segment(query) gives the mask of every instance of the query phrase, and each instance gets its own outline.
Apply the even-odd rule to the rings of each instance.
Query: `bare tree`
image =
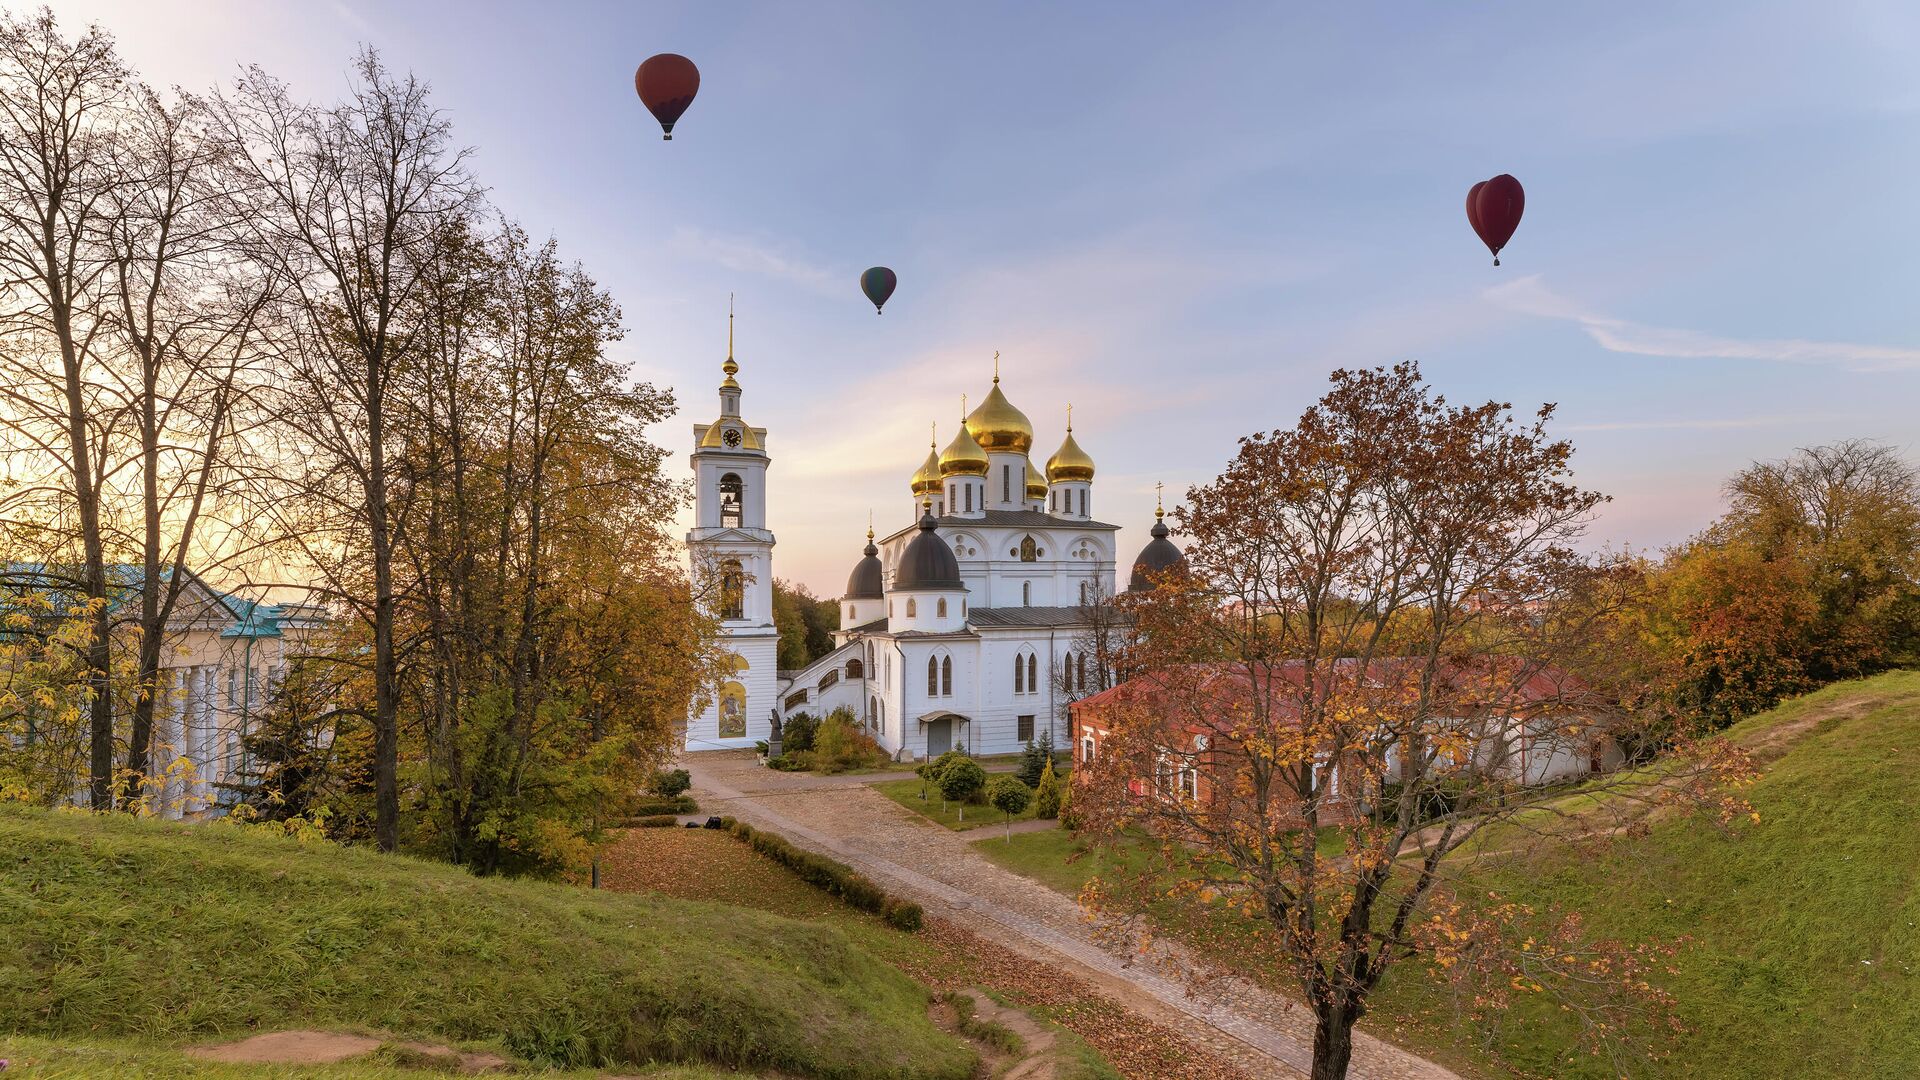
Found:
[[[27,17],[0,15],[0,288],[5,288],[0,380],[12,456],[29,461],[27,482],[3,504],[8,510],[37,499],[51,500],[60,510],[45,520],[77,535],[80,558],[76,586],[91,608],[92,634],[84,647],[90,728],[89,796],[95,809],[111,806],[115,742],[108,607],[109,587],[102,496],[112,465],[116,427],[124,404],[101,377],[103,334],[109,307],[102,285],[111,265],[103,242],[118,206],[113,196],[123,183],[116,130],[129,102],[128,74],[105,30],[90,26],[76,41],[63,38],[49,10]],[[71,550],[57,534],[41,546],[52,554]]]
[[[311,562],[331,575],[329,590],[367,623],[373,639],[376,836],[383,850],[397,843],[398,671],[394,551],[404,521],[396,516],[395,449],[390,443],[389,392],[417,344],[418,295],[431,271],[433,249],[455,224],[475,210],[480,196],[466,169],[467,151],[452,146],[449,120],[430,103],[427,85],[389,72],[371,49],[355,62],[356,79],[346,100],[324,108],[297,103],[283,84],[254,68],[210,107],[228,141],[242,194],[238,239],[250,258],[285,282],[285,313],[291,330],[281,341],[288,369],[286,420],[298,434],[310,466],[301,484],[304,503],[349,530],[305,546]],[[366,553],[364,589],[335,554],[319,550],[332,540]]]
[[[253,543],[242,528],[215,528],[212,543],[200,542],[207,515],[245,506],[246,496],[232,484],[231,458],[244,449],[250,425],[260,422],[261,410],[248,407],[260,336],[258,322],[272,278],[231,257],[225,241],[230,210],[221,142],[205,135],[203,104],[188,96],[171,106],[142,86],[122,121],[121,176],[105,238],[111,265],[105,282],[113,307],[110,339],[120,360],[112,368],[133,429],[137,478],[138,533],[124,545],[140,554],[138,645],[124,797],[131,798],[147,773],[166,630],[194,569],[201,576],[246,557]]]

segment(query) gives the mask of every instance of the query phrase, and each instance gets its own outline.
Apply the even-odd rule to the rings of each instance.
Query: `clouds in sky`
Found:
[[[1920,369],[1920,348],[1797,339],[1743,338],[1718,335],[1689,329],[1645,325],[1598,314],[1548,288],[1538,273],[1487,289],[1483,295],[1496,304],[1523,314],[1577,323],[1599,347],[1612,352],[1683,359],[1727,359],[1834,366],[1858,373]]]

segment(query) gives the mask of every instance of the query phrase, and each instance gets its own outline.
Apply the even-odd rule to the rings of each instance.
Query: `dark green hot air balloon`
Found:
[[[875,306],[876,314],[880,314],[884,304],[893,293],[897,285],[897,277],[891,269],[883,266],[877,266],[869,269],[861,275],[861,286],[865,295]]]

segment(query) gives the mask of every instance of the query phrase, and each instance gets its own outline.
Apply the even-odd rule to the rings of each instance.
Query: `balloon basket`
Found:
[[[673,137],[670,133],[666,134],[663,134],[663,141],[672,141]]]

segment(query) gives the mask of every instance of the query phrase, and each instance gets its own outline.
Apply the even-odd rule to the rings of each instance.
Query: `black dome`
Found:
[[[893,590],[963,589],[957,560],[948,544],[937,535],[934,517],[929,513],[923,516],[919,524],[919,532],[905,548],[895,573]]]
[[[849,577],[844,599],[880,599],[883,595],[883,567],[877,556],[877,549],[872,542],[870,532],[869,541],[864,550],[864,557],[855,567]]]
[[[1171,568],[1184,565],[1184,555],[1167,537],[1169,532],[1163,521],[1157,520],[1150,532],[1153,539],[1144,547],[1134,562],[1130,576],[1129,591],[1144,591],[1153,587],[1151,576],[1160,574]]]

